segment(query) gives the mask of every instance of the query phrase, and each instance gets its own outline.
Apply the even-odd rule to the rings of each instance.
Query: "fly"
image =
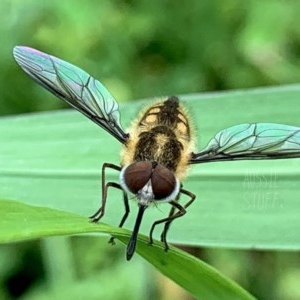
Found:
[[[69,63],[52,56],[31,48],[17,45],[13,50],[14,58],[24,71],[38,83],[55,95],[69,104],[108,132],[123,144],[121,164],[104,163],[102,167],[102,197],[101,206],[95,214],[90,217],[92,222],[98,222],[103,216],[105,212],[108,189],[112,187],[122,191],[125,208],[125,212],[118,226],[123,226],[129,214],[128,194],[133,194],[136,199],[139,208],[133,231],[127,247],[126,257],[129,261],[135,252],[138,231],[145,211],[151,204],[166,202],[172,205],[168,216],[154,222],[150,230],[149,243],[153,244],[153,231],[158,224],[164,224],[161,240],[168,251],[167,234],[171,222],[175,219],[183,216],[196,197],[193,193],[183,188],[182,181],[186,175],[188,166],[192,164],[221,161],[295,158],[300,157],[300,128],[288,125],[268,123],[240,124],[222,130],[213,137],[204,149],[197,152],[194,147],[194,132],[189,120],[187,112],[176,96],[172,96],[148,106],[133,123],[129,131],[125,132],[121,124],[118,103],[106,88],[98,81],[81,69]],[[119,172],[119,182],[106,182],[105,173],[108,168]],[[179,199],[182,194],[188,197],[184,205],[180,204]],[[115,242],[113,236],[109,242]]]

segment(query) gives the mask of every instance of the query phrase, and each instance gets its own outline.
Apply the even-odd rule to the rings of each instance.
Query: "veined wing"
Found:
[[[15,46],[13,52],[14,58],[24,71],[37,82],[52,93],[72,106],[96,123],[102,127],[121,142],[125,143],[128,137],[122,128],[120,121],[120,114],[118,108],[118,103],[104,86],[83,70],[69,63],[29,47]]]
[[[300,157],[300,128],[281,124],[265,123],[258,123],[254,124],[242,124],[227,128],[217,133],[214,138],[210,140],[206,147],[198,153],[192,153],[189,163],[192,164],[216,161],[239,160],[270,159],[274,159],[295,158]]]

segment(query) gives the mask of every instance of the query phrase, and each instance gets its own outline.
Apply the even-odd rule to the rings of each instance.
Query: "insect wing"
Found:
[[[197,153],[193,153],[189,162],[191,164],[215,161],[238,160],[267,159],[274,159],[295,158],[300,157],[300,128],[281,124],[265,123],[257,123],[255,124],[241,124],[223,130],[217,133],[214,138],[210,140],[208,144],[204,149]]]
[[[122,128],[120,121],[120,114],[118,108],[118,103],[104,86],[83,70],[69,63],[29,47],[15,46],[13,52],[14,58],[24,71],[37,82],[52,93],[72,106],[96,123],[102,127],[121,142],[125,143],[128,137]]]

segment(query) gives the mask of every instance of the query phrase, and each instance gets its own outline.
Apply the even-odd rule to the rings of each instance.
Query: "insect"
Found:
[[[185,177],[188,165],[209,162],[238,160],[295,158],[300,157],[300,128],[281,124],[264,123],[242,124],[221,130],[210,141],[205,148],[196,153],[194,147],[194,134],[186,111],[176,96],[172,96],[151,105],[142,113],[132,125],[128,133],[124,131],[120,121],[120,114],[117,102],[106,88],[98,81],[81,69],[69,63],[29,47],[16,46],[13,51],[14,58],[24,71],[38,83],[55,95],[69,104],[108,132],[123,144],[121,165],[104,163],[102,167],[102,197],[101,206],[95,214],[89,218],[94,222],[98,222],[105,213],[108,189],[113,187],[122,191],[125,208],[125,212],[118,227],[123,227],[130,211],[129,207],[128,194],[133,194],[137,201],[139,209],[133,231],[127,247],[126,257],[129,261],[135,252],[138,231],[146,208],[153,204],[166,202],[171,205],[169,215],[165,218],[155,221],[150,229],[149,244],[153,243],[153,231],[158,224],[165,224],[160,238],[164,244],[165,250],[168,250],[167,233],[172,221],[184,215],[188,206],[192,204],[196,196],[191,192],[184,189],[181,181]],[[105,173],[108,168],[119,172],[119,182],[106,182]],[[182,194],[188,198],[184,205],[179,204],[179,199]],[[113,236],[109,242],[115,242]]]

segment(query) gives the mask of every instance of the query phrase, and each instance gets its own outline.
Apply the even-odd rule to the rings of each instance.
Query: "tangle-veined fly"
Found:
[[[131,259],[135,251],[137,236],[143,215],[147,207],[154,203],[167,202],[172,206],[168,216],[153,223],[149,236],[149,243],[153,243],[153,232],[156,225],[163,223],[164,228],[160,237],[167,251],[168,247],[166,236],[171,223],[175,219],[183,216],[196,197],[193,193],[183,188],[182,181],[186,174],[188,165],[193,164],[219,161],[296,158],[300,156],[300,128],[288,125],[268,123],[240,124],[222,130],[213,137],[204,149],[196,153],[194,146],[194,133],[186,110],[175,96],[168,97],[151,105],[144,110],[132,124],[131,128],[125,133],[120,121],[120,115],[117,102],[107,89],[98,81],[81,69],[69,63],[52,56],[28,47],[16,46],[13,51],[14,57],[23,70],[38,83],[55,95],[69,104],[108,132],[123,144],[121,164],[104,163],[102,167],[102,197],[101,206],[95,214],[89,218],[94,222],[98,221],[104,216],[108,189],[113,187],[122,191],[125,208],[125,212],[118,227],[122,227],[128,216],[129,212],[128,194],[133,194],[137,201],[139,208],[133,231],[127,247],[127,260]],[[105,173],[107,169],[114,169],[120,173],[119,182],[106,182]],[[179,204],[179,199],[182,194],[189,198],[184,205]],[[113,243],[113,236],[109,241]]]

